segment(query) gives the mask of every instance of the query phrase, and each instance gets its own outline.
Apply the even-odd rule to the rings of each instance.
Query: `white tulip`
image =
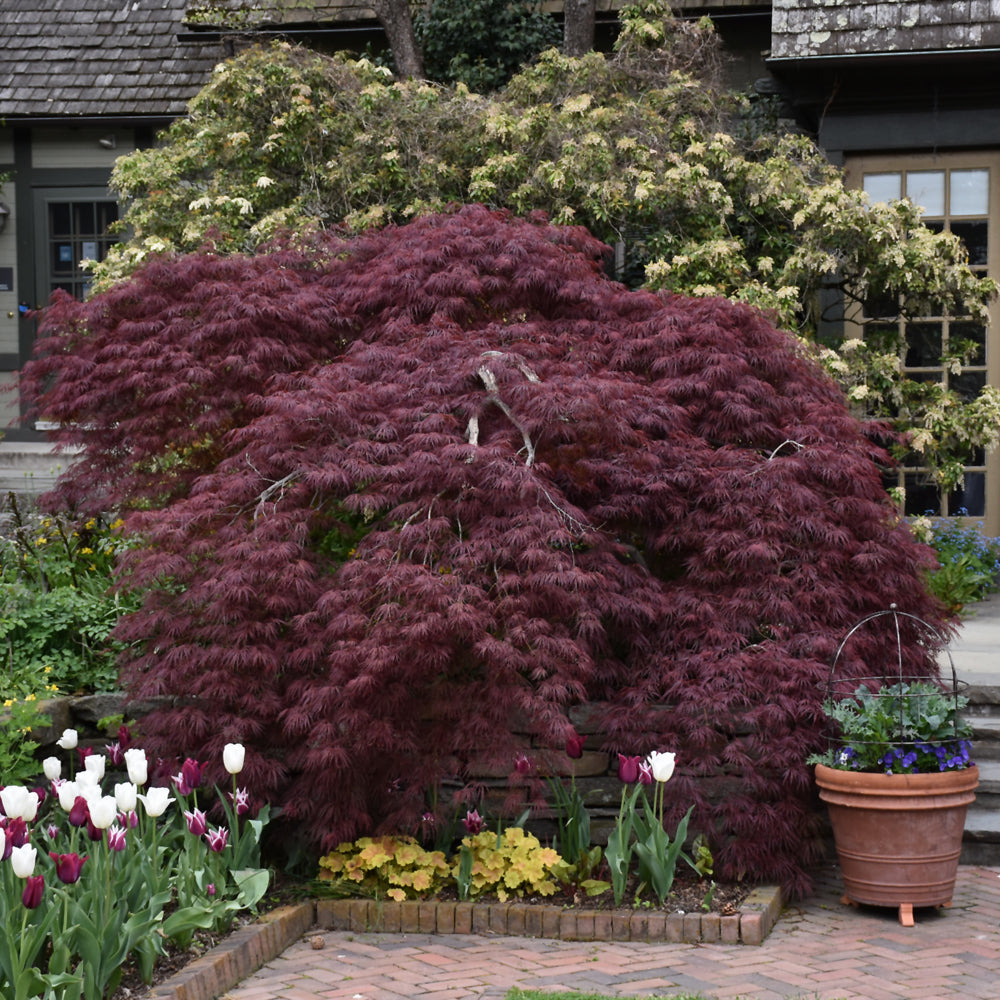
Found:
[[[33,875],[36,859],[36,849],[28,843],[20,847],[14,847],[11,852],[10,859],[15,876],[22,878],[27,878]]]
[[[58,797],[60,806],[64,811],[69,812],[75,803],[77,797],[80,793],[78,784],[74,781],[63,781],[58,788]]]
[[[102,780],[105,773],[106,759],[104,756],[91,754],[85,758],[84,765],[86,772],[96,775],[98,781]]]
[[[123,753],[130,782],[138,786],[144,785],[148,778],[147,762],[144,749],[139,748],[130,748]]]
[[[146,795],[138,794],[138,799],[142,802],[146,812],[150,818],[157,818],[163,814],[171,802],[170,793],[169,789],[162,787],[151,787]]]
[[[92,770],[86,770],[78,773],[76,781],[78,786],[81,790],[78,794],[84,794],[83,789],[95,789],[100,787],[101,778]]]
[[[225,745],[223,752],[223,760],[226,771],[233,775],[239,774],[242,770],[244,766],[245,756],[245,749],[243,745],[238,743],[229,743]]]
[[[675,763],[675,754],[668,752],[658,752],[654,751],[648,756],[647,761],[653,773],[654,780],[661,783],[669,781],[674,771]]]
[[[114,823],[117,816],[117,806],[116,799],[112,796],[100,796],[89,803],[90,820],[95,828],[101,830],[106,829]]]
[[[42,764],[44,773],[47,779],[51,781],[59,780],[61,776],[61,762],[58,757],[51,756],[44,759]]]
[[[10,785],[0,790],[0,803],[6,816],[11,819],[20,818],[32,823],[36,816],[39,802],[36,794],[23,786],[15,785]]]
[[[126,813],[134,811],[136,807],[137,799],[137,786],[130,782],[114,784],[114,796],[119,811]]]
[[[68,728],[64,730],[61,736],[57,741],[57,745],[64,750],[70,750],[76,748],[78,744],[78,735],[77,730]]]

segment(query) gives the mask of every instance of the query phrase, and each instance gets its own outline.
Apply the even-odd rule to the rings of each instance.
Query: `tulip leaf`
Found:
[[[264,869],[232,871],[233,878],[240,891],[239,896],[239,901],[242,906],[253,909],[266,892],[270,882],[270,872]]]

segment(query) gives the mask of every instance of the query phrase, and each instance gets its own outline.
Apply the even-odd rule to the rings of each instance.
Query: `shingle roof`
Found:
[[[219,43],[178,43],[185,10],[185,0],[4,0],[0,5],[0,117],[81,117],[105,115],[172,116],[184,113],[186,102],[202,88],[214,66],[223,56]]]
[[[873,2],[869,0],[774,0],[772,16],[772,57],[779,58],[883,53],[973,50],[1000,46],[1000,0],[906,0],[894,2]]]

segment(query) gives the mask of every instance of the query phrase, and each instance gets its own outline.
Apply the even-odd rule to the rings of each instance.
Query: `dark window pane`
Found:
[[[986,330],[984,326],[975,323],[953,321],[949,326],[949,345],[953,352],[960,346],[956,341],[968,341],[977,344],[977,349],[971,354],[970,364],[985,364],[986,358]]]
[[[943,350],[942,331],[942,323],[909,323],[906,328],[906,336],[907,350],[905,358],[905,365],[909,367],[927,367],[940,365]]]
[[[890,295],[877,296],[873,295],[865,300],[863,308],[865,317],[878,318],[890,318],[898,315],[899,309],[898,299]]]
[[[56,275],[64,275],[72,273],[74,269],[74,259],[73,244],[68,240],[54,242],[51,247],[51,263],[52,273]]]
[[[936,486],[932,483],[927,482],[926,477],[920,474],[907,474],[904,479],[906,493],[904,514],[912,516],[924,514],[939,514],[941,509],[939,492]]]
[[[985,474],[966,472],[964,478],[964,486],[949,494],[948,503],[948,511],[951,516],[958,516],[967,515],[977,517],[983,516],[985,512]]]
[[[966,400],[972,400],[978,395],[986,383],[986,373],[981,371],[967,371],[958,376],[950,376],[948,385]]]
[[[873,349],[884,352],[895,352],[899,350],[900,340],[900,332],[897,323],[891,323],[869,322],[864,327],[864,340]]]
[[[939,233],[943,231],[944,225],[942,221],[931,221],[923,220],[926,227],[935,233]]]
[[[93,203],[75,203],[73,206],[73,212],[75,225],[75,233],[82,235],[96,235],[97,231],[96,224],[96,213]]]
[[[915,382],[943,382],[943,372],[939,370],[927,372],[916,371],[906,372],[908,378]]]
[[[70,212],[70,207],[68,204],[58,203],[49,205],[49,219],[50,233],[53,237],[66,236],[71,233]]]
[[[968,252],[970,265],[986,265],[988,261],[988,224],[986,220],[953,222],[950,227],[952,232],[962,240]]]

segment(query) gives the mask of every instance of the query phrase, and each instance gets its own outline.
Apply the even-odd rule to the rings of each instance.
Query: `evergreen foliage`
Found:
[[[460,83],[479,93],[489,93],[500,89],[525,64],[529,63],[543,50],[559,44],[560,32],[551,15],[541,11],[537,0],[432,0],[417,15],[414,21],[417,39],[423,49],[425,68],[429,79],[451,84]]]
[[[562,746],[571,732],[567,710],[581,701],[603,702],[602,733],[612,753],[676,749],[678,768],[667,804],[670,824],[693,802],[692,830],[705,833],[722,875],[779,880],[800,891],[817,848],[806,757],[821,746],[823,682],[839,638],[858,617],[895,603],[947,630],[921,579],[930,556],[899,520],[881,485],[875,448],[838,390],[794,340],[746,304],[628,291],[602,272],[607,249],[580,228],[561,228],[472,206],[346,240],[331,235],[250,257],[203,254],[152,260],[130,279],[82,304],[59,297],[44,318],[42,351],[24,373],[40,408],[86,449],[60,486],[63,500],[124,510],[128,529],[144,540],[123,557],[124,583],[145,593],[143,606],[118,626],[127,651],[122,674],[133,698],[176,698],[145,721],[145,741],[157,753],[215,759],[227,741],[246,744],[251,791],[283,808],[286,831],[324,849],[373,831],[413,832],[428,806],[427,791],[484,763],[513,773],[521,746],[511,723],[525,720],[541,745]],[[904,635],[907,668],[916,675],[934,672],[933,651]],[[878,655],[874,637],[856,655]]]

